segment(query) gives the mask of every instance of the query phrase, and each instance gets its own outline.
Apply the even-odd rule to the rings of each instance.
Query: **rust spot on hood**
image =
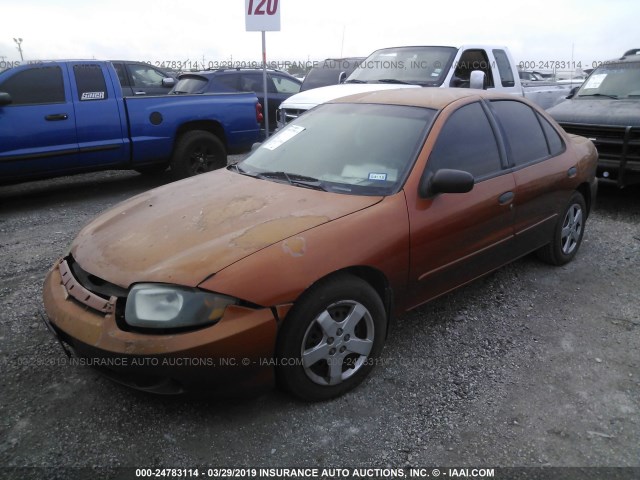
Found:
[[[248,229],[239,236],[232,240],[231,244],[238,247],[251,250],[263,248],[273,244],[280,240],[285,236],[293,234],[307,230],[325,222],[329,221],[329,217],[313,216],[289,216],[268,221],[255,226]],[[299,251],[298,247],[295,251]]]

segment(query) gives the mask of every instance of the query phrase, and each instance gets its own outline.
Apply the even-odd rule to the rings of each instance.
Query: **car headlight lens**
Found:
[[[175,328],[210,325],[216,322],[222,317],[227,306],[238,303],[236,299],[195,289],[176,286],[157,284],[137,284],[130,291],[128,295],[125,312],[125,322],[132,326],[146,328]]]

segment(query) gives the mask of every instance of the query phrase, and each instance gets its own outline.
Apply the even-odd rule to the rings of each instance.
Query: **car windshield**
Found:
[[[442,84],[457,51],[454,47],[399,47],[379,50],[375,52],[366,59],[360,65],[348,78],[346,83],[363,83],[387,82],[416,84],[426,86],[438,86]]]
[[[401,187],[413,164],[435,114],[435,110],[417,107],[373,104],[337,104],[323,104],[300,117],[264,143],[233,169],[239,173],[255,176],[266,180],[283,182],[302,187],[315,188],[338,193],[361,195],[388,195],[397,192]]]
[[[618,99],[627,98],[640,99],[640,62],[607,64],[600,67],[593,72],[577,93],[577,97],[591,97],[614,98]]]

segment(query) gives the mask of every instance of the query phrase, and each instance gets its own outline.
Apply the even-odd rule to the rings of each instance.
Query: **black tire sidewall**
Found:
[[[375,290],[363,280],[351,275],[338,275],[322,281],[312,287],[301,296],[287,316],[280,330],[276,347],[276,378],[279,386],[299,398],[309,401],[320,401],[336,397],[354,388],[365,379],[373,368],[383,348],[386,335],[387,320],[383,303]],[[360,303],[366,307],[371,315],[375,329],[373,346],[365,364],[352,376],[337,385],[330,386],[317,384],[307,377],[303,366],[299,364],[301,360],[301,347],[304,336],[309,326],[323,310],[334,303],[346,300],[351,300]],[[297,363],[291,366],[291,359],[295,359]]]
[[[194,149],[204,143],[214,151],[216,161],[210,170],[214,170],[226,166],[227,160],[227,156],[225,148],[218,138],[213,134],[209,132],[201,130],[194,130],[185,133],[179,138],[171,160],[171,168],[173,175],[176,179],[186,178],[195,175],[190,159]]]
[[[575,256],[580,248],[585,230],[587,216],[585,199],[580,192],[574,192],[567,205],[562,212],[557,224],[554,234],[554,240],[552,244],[553,253],[556,265],[563,265],[571,261]],[[562,250],[562,230],[565,218],[569,210],[576,204],[580,206],[582,213],[582,227],[579,240],[576,246],[571,253],[565,254]]]

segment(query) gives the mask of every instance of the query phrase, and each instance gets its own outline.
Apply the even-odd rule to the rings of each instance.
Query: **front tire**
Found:
[[[221,142],[216,136],[209,132],[200,130],[195,130],[184,133],[179,139],[170,162],[172,174],[175,179],[180,179],[222,168],[227,165],[227,156],[225,148]]]
[[[288,315],[279,334],[276,350],[277,363],[276,376],[279,386],[301,399],[309,401],[321,401],[339,396],[356,387],[370,372],[384,345],[387,322],[384,306],[377,292],[366,281],[351,275],[342,274],[320,282],[304,293]]]
[[[540,259],[552,265],[561,266],[571,261],[575,256],[581,244],[584,233],[584,229],[587,216],[586,204],[583,195],[575,191],[570,200],[559,218],[555,228],[551,242],[547,245],[539,249],[537,253]]]

